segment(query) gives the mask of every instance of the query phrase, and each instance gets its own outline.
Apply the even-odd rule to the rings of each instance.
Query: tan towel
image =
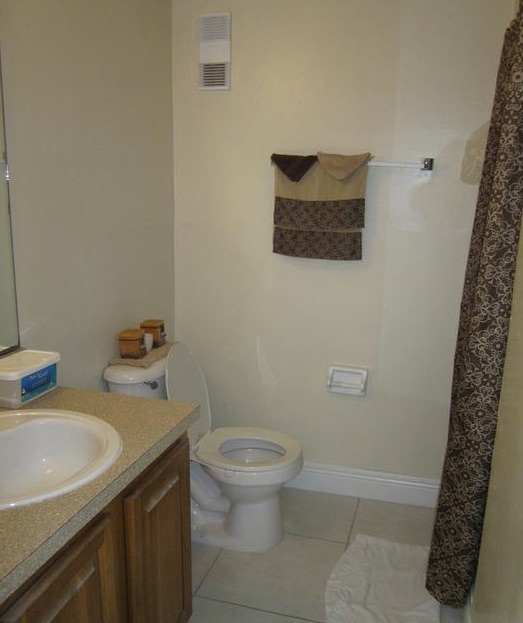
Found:
[[[337,180],[343,180],[355,173],[362,165],[367,163],[371,157],[370,153],[349,156],[337,154],[327,154],[322,152],[318,152],[317,157],[320,163],[327,172]]]
[[[127,365],[136,367],[149,368],[154,363],[167,355],[173,345],[173,342],[167,342],[163,345],[153,349],[141,359],[118,358],[113,358],[109,361],[109,365]]]
[[[275,194],[273,248],[275,253],[297,257],[338,260],[358,260],[362,258],[361,231],[364,225],[365,191],[367,172],[367,163],[371,156],[367,153],[350,156],[318,152],[318,160],[298,182],[293,182],[279,168],[275,168]]]

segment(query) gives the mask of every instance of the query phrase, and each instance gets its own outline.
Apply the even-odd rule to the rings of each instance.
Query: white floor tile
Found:
[[[435,509],[371,500],[360,499],[350,538],[351,542],[358,533],[384,538],[393,541],[417,545],[430,545]]]
[[[356,498],[289,488],[284,488],[282,492],[282,501],[285,533],[346,543],[348,539],[358,504],[358,499]]]
[[[257,609],[313,621],[324,621],[324,593],[327,580],[334,566],[344,549],[345,544],[291,535],[287,535],[282,542],[265,553],[251,554],[222,550],[197,592],[198,597],[205,597]]]
[[[193,542],[191,543],[192,555],[192,581],[193,593],[196,593],[200,585],[215,561],[220,551],[219,547],[210,546]]]
[[[196,597],[193,603],[193,614],[190,620],[191,623],[304,623],[304,619],[298,619],[268,612],[216,601]]]
[[[293,489],[283,489],[282,496],[286,536],[282,543],[262,554],[241,553],[193,543],[193,566],[194,612],[190,623],[291,623],[324,621],[324,594],[326,582],[348,539],[352,540],[358,532],[406,543],[429,545],[432,531],[434,509],[410,506]],[[462,619],[453,616],[448,619],[457,622]]]

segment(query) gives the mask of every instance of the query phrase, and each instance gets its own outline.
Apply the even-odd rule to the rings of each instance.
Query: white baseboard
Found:
[[[439,481],[435,480],[378,472],[305,462],[302,472],[295,478],[287,484],[288,487],[321,492],[371,499],[425,507],[436,507],[439,486]]]

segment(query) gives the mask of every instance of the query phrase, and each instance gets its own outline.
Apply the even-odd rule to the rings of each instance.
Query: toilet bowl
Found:
[[[298,474],[302,466],[302,453],[300,444],[292,438],[276,431],[260,428],[225,427],[217,429],[203,436],[196,448],[195,459],[219,486],[222,494],[231,504],[223,518],[223,529],[226,534],[235,539],[238,545],[231,548],[245,551],[264,551],[280,541],[283,536],[283,524],[280,506],[280,491],[282,486]]]
[[[299,474],[303,465],[302,450],[298,441],[276,430],[252,427],[224,427],[210,431],[211,417],[207,387],[200,366],[189,349],[177,341],[166,358],[159,360],[149,368],[138,368],[120,365],[106,368],[104,375],[109,391],[167,399],[179,402],[198,403],[200,410],[200,418],[188,431],[191,450],[191,517],[193,540],[239,551],[262,552],[279,542],[283,536],[283,522],[280,504],[280,492],[283,485]]]

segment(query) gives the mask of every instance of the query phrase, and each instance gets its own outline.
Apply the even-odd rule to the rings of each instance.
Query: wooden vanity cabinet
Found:
[[[122,526],[122,513],[121,502],[115,502],[105,509],[59,556],[7,611],[0,615],[0,623],[85,623],[100,622],[120,623],[127,618]]]
[[[85,528],[55,558],[15,602],[0,614],[0,623],[138,623],[186,623],[192,612],[192,603],[190,542],[189,449],[185,434]]]
[[[124,497],[124,509],[127,561],[127,585],[130,623],[185,623],[192,613],[190,505],[189,480],[189,454],[188,443],[178,450],[167,454],[141,478],[139,484]]]

